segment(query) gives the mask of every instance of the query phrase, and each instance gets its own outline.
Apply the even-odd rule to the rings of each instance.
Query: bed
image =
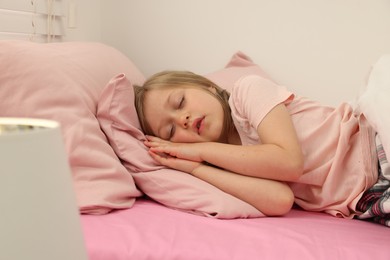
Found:
[[[148,155],[133,103],[132,84],[141,84],[146,78],[133,61],[116,49],[102,43],[86,42],[71,42],[43,44],[3,39],[0,43],[0,117],[26,117],[52,119],[60,122],[64,141],[69,158],[76,197],[80,213],[80,223],[88,256],[90,260],[106,259],[110,260],[129,259],[330,259],[390,259],[390,228],[360,220],[341,219],[319,212],[308,212],[295,208],[284,217],[267,217],[251,206],[189,175],[157,165]],[[238,52],[227,58],[227,65],[204,75],[227,89],[241,76],[251,74],[269,77],[256,62],[244,53]],[[369,98],[365,97],[357,106],[364,110]]]

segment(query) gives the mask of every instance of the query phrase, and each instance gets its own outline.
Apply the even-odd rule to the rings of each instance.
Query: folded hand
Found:
[[[151,136],[147,136],[147,140],[144,142],[146,146],[148,146],[152,152],[157,153],[161,155],[163,154],[168,155],[172,157],[188,160],[196,162],[201,162],[203,161],[200,155],[201,147],[201,143],[175,143],[161,139],[157,137]]]
[[[153,159],[159,163],[163,165],[171,168],[189,173],[191,173],[198,167],[203,163],[196,148],[196,144],[178,143],[173,143],[169,141],[164,140],[157,137],[147,136],[147,140],[143,143],[150,148],[149,152]]]

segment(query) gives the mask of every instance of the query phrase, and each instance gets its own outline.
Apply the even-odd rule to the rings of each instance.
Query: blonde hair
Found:
[[[170,88],[188,86],[203,89],[213,95],[220,102],[224,112],[223,133],[228,134],[233,127],[234,127],[231,116],[231,110],[228,101],[230,94],[224,89],[223,89],[211,81],[204,77],[194,73],[186,71],[163,71],[152,76],[145,82],[143,86],[134,86],[135,96],[135,105],[141,126],[145,134],[150,135],[154,135],[151,128],[144,115],[144,99],[147,92],[154,89],[163,88]],[[215,89],[216,93],[214,94],[208,89],[211,87]]]

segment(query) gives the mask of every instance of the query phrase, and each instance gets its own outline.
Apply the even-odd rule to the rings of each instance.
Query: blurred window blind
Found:
[[[61,41],[64,29],[63,22],[63,5],[62,0],[0,0],[0,39],[16,39],[27,40],[37,42],[56,42]]]

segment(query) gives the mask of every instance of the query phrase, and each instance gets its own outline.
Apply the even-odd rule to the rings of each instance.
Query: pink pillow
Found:
[[[128,208],[132,206],[136,197],[142,194],[136,187],[133,178],[122,164],[109,144],[105,135],[101,130],[96,115],[97,102],[103,88],[112,77],[121,72],[126,73],[133,82],[140,83],[144,82],[144,77],[129,59],[113,48],[97,43],[58,43],[42,44],[23,41],[0,41],[0,117],[26,117],[50,119],[60,122],[72,172],[77,200],[81,213],[98,214],[103,214],[115,209]]]
[[[265,216],[252,206],[230,195],[203,181],[188,174],[157,165],[149,155],[146,148],[142,143],[145,138],[141,130],[134,105],[134,93],[131,81],[122,73],[112,79],[102,93],[98,105],[98,111],[97,116],[103,130],[107,136],[111,145],[127,169],[131,172],[138,187],[146,194],[153,199],[169,207],[179,209],[198,214],[219,218],[236,218],[257,217]],[[246,56],[240,52],[232,57],[226,68],[208,75],[209,78],[222,86],[229,89],[239,77],[250,74],[267,75]]]
[[[241,52],[236,52],[232,57],[224,69],[216,71],[212,73],[205,75],[208,79],[220,86],[231,92],[233,86],[236,81],[241,77],[253,74],[272,80],[268,74],[265,71],[252,61],[250,57]]]

